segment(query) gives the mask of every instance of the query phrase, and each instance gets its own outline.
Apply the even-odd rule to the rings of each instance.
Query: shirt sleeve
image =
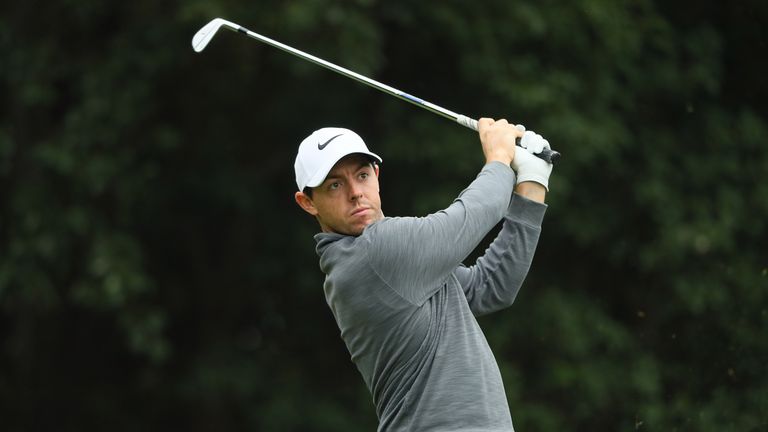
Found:
[[[483,315],[505,308],[512,304],[527,274],[535,252],[541,229],[541,225],[547,206],[515,194],[512,198],[501,231],[482,256],[471,267],[459,266],[454,273],[466,295],[470,308],[475,316]]]
[[[501,220],[509,204],[515,177],[510,167],[500,162],[493,162],[486,165],[475,179],[448,208],[425,217],[387,218],[370,225],[361,236],[367,243],[368,259],[373,269],[383,281],[404,298],[414,304],[420,305],[438,289],[495,225]]]

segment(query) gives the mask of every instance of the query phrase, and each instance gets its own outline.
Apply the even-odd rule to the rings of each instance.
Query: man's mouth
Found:
[[[364,212],[370,209],[366,207],[360,207],[362,208],[355,209],[351,214],[352,216],[356,216],[360,215]]]

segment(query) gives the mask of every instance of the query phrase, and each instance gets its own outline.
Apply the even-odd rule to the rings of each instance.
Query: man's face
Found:
[[[296,192],[296,201],[307,212],[317,217],[323,231],[357,236],[361,234],[367,225],[384,217],[381,208],[381,202],[379,194],[378,167],[373,167],[367,157],[357,154],[353,154],[345,157],[335,164],[323,183],[312,190],[312,198],[301,192]]]

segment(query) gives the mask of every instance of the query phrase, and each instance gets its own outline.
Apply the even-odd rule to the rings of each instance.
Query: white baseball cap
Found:
[[[332,127],[327,127],[315,131],[300,144],[294,167],[297,185],[300,192],[306,187],[315,187],[320,185],[337,162],[347,155],[357,153],[367,155],[382,163],[382,158],[370,151],[360,136],[349,129]]]

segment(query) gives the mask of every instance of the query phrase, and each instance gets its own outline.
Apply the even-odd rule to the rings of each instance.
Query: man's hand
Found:
[[[523,132],[503,119],[496,121],[489,118],[481,118],[478,122],[478,130],[484,154],[486,158],[486,164],[495,161],[499,161],[507,165],[511,163],[515,157],[516,139],[523,136]]]
[[[553,165],[533,155],[539,153],[545,148],[550,148],[548,141],[539,135],[531,131],[526,131],[523,135],[521,142],[522,149],[518,149],[512,162],[512,168],[517,172],[517,184],[519,185],[525,182],[534,182],[542,186],[548,192],[548,180],[552,170]],[[518,127],[524,132],[523,126]]]

